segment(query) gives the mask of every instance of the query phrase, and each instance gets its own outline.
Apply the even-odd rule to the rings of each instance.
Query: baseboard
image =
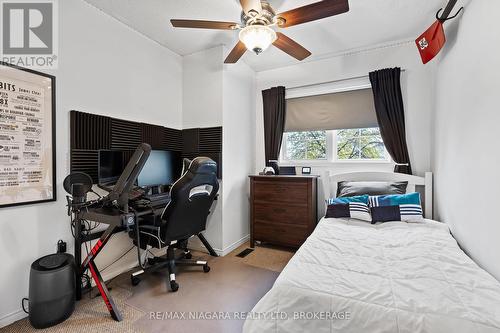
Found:
[[[118,261],[109,268],[113,268],[101,273],[104,281],[108,281],[119,275],[138,267],[139,264],[134,250],[134,257],[133,257],[126,261],[122,259],[122,261]],[[162,254],[161,249],[151,249],[149,252],[156,256],[161,256]],[[91,286],[95,286],[94,280]],[[116,266],[114,269],[112,266]],[[124,259],[126,258],[128,257],[124,257]]]
[[[138,267],[137,259],[134,263],[130,263],[126,265],[122,265],[113,270],[108,271],[102,274],[102,277],[104,281],[108,281],[114,278],[119,275],[131,270],[136,267]],[[95,286],[95,283],[93,279],[92,286]]]
[[[195,237],[192,237],[189,241],[188,247],[193,250],[201,252],[208,253],[207,249],[205,247],[199,239]],[[222,250],[217,248],[213,248],[217,255],[222,256],[223,251]]]
[[[20,310],[13,312],[1,318],[0,319],[0,328],[6,327],[7,326],[11,324],[28,316],[21,308]]]
[[[222,256],[224,256],[228,254],[243,244],[249,240],[250,236],[251,235],[247,235],[245,236],[239,240],[228,246],[222,251]]]
[[[249,240],[250,236],[251,235],[247,235],[230,245],[224,248],[225,249],[214,248],[214,251],[220,256],[224,256],[228,254]],[[189,241],[189,247],[190,249],[206,253],[208,253],[207,249],[205,247],[198,238],[193,237]]]

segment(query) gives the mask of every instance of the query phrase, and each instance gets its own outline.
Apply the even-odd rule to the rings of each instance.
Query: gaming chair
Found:
[[[169,274],[170,287],[172,291],[177,291],[179,287],[175,280],[175,266],[202,266],[205,273],[211,269],[205,261],[191,260],[191,254],[187,248],[188,239],[193,236],[198,236],[211,254],[216,254],[201,233],[206,227],[206,222],[212,205],[217,195],[219,188],[217,176],[217,164],[211,159],[204,157],[197,157],[189,163],[189,167],[183,173],[180,179],[173,184],[170,191],[171,200],[162,213],[161,218],[153,219],[142,222],[138,224],[139,236],[133,231],[130,236],[134,238],[134,244],[145,250],[148,245],[159,249],[167,247],[166,257],[156,257],[148,259],[148,267],[144,267],[140,259],[141,270],[132,274],[131,279],[133,285],[137,285],[140,281],[139,276],[150,271],[155,271],[167,267]],[[180,257],[175,255],[175,248],[184,250]]]

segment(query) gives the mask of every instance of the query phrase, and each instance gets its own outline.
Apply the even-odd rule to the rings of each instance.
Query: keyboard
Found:
[[[130,200],[134,200],[139,198],[143,196],[144,192],[141,188],[136,187],[129,192],[129,198]],[[110,192],[114,189],[115,185],[98,184],[98,187],[109,192]]]
[[[147,199],[153,202],[154,201],[160,201],[166,199],[170,200],[170,194],[168,193],[160,193],[162,194],[143,195],[143,198]]]
[[[151,202],[151,206],[153,207],[157,207],[164,206],[169,203],[171,199],[169,193],[160,193],[162,194],[144,195],[143,198],[148,200]]]

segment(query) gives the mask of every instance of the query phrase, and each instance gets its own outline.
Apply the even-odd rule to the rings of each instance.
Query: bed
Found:
[[[322,218],[314,231],[289,262],[269,292],[261,299],[248,316],[243,329],[244,333],[269,332],[480,332],[500,332],[500,283],[494,278],[475,264],[459,247],[445,224],[428,219],[418,223],[390,222],[375,225],[352,219]],[[432,197],[432,174],[420,177],[382,173],[353,173],[330,177],[325,187],[328,196],[335,191],[337,180],[348,180],[405,180],[409,181],[408,192],[424,186],[426,217],[430,217]]]

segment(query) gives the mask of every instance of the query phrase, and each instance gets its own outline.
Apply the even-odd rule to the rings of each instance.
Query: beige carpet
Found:
[[[145,332],[132,324],[144,316],[144,312],[139,310],[132,306],[126,304],[125,301],[132,295],[132,291],[113,285],[111,293],[116,304],[122,313],[123,321],[118,323],[111,318],[107,309],[100,296],[91,298],[86,294],[81,302],[77,302],[77,306],[72,316],[64,322],[60,324],[50,328],[39,330],[33,328],[30,324],[27,318],[18,321],[11,325],[4,328],[0,329],[0,333],[41,333],[48,332],[53,333],[104,332],[128,333]],[[94,291],[93,296],[97,295]]]
[[[245,243],[229,254],[228,256],[237,261],[252,266],[270,270],[277,272],[281,272],[291,258],[295,254],[295,250],[290,248],[274,246],[272,245],[262,245],[256,246],[254,250],[244,258],[237,257],[237,254],[249,247],[249,243]]]
[[[197,268],[180,268],[176,278],[180,286],[179,292],[173,293],[168,289],[168,272],[162,272],[145,276],[137,287],[130,286],[130,277],[128,273],[123,274],[112,281],[112,295],[123,316],[122,323],[112,320],[101,298],[97,297],[90,299],[88,296],[78,303],[75,312],[68,320],[54,327],[42,330],[36,330],[31,327],[28,320],[24,319],[0,330],[0,333],[26,332],[55,333],[132,332],[153,332],[200,333],[207,332],[236,333],[241,331],[243,321],[238,319],[222,320],[179,320],[155,318],[152,314],[159,312],[223,312],[234,313],[250,311],[272,286],[279,273],[293,255],[293,251],[280,248],[260,246],[243,259],[235,256],[247,247],[247,243],[226,256],[215,258],[205,254],[193,253],[194,257],[202,257],[210,262],[211,270],[208,274]]]

